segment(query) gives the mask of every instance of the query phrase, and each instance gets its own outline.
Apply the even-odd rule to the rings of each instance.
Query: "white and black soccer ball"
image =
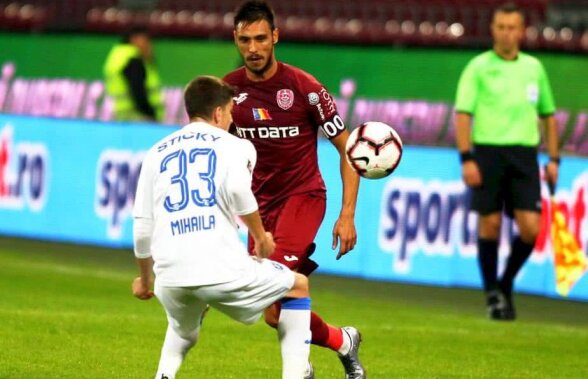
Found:
[[[351,166],[360,176],[371,179],[376,179],[385,177],[391,174],[396,168],[400,162],[402,156],[403,146],[401,139],[396,131],[390,126],[382,122],[370,121],[362,124],[353,130],[350,135],[346,144],[346,153],[347,161]]]

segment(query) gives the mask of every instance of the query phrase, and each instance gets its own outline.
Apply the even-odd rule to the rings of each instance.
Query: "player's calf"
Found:
[[[280,312],[280,303],[276,303],[274,304],[273,304],[264,311],[264,319],[265,323],[274,329],[278,327],[278,324]]]
[[[169,324],[162,349],[157,373],[155,379],[174,379],[186,355],[189,351],[197,342],[200,330],[199,327],[195,330],[182,336],[180,336],[173,328]]]

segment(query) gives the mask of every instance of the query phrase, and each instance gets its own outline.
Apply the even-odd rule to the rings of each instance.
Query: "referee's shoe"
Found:
[[[511,296],[507,296],[498,290],[492,290],[487,292],[487,308],[488,316],[491,320],[504,321],[511,321],[515,320],[516,316],[515,308],[514,307]]]

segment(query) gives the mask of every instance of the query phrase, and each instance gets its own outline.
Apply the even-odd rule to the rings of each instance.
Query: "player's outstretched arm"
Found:
[[[330,140],[339,152],[340,160],[340,172],[342,180],[343,189],[342,194],[342,207],[338,218],[334,226],[332,234],[333,236],[332,249],[336,249],[339,244],[339,251],[336,259],[339,259],[353,249],[357,241],[357,235],[354,220],[359,184],[359,177],[347,163],[345,155],[345,146],[349,135],[349,131],[345,131]]]

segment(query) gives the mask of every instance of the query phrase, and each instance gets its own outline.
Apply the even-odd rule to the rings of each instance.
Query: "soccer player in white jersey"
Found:
[[[265,259],[276,248],[271,234],[265,232],[251,188],[251,173],[256,160],[256,153],[252,144],[229,134],[227,130],[231,122],[233,88],[218,78],[203,75],[189,83],[184,93],[186,109],[191,123],[156,143],[145,156],[137,188],[134,212],[134,249],[140,271],[132,286],[134,296],[145,301],[156,295],[166,311],[168,327],[155,379],[174,378],[187,353],[197,342],[203,315],[208,305],[243,323],[254,323],[269,305],[281,299],[281,308],[278,331],[281,347],[284,379],[302,379],[307,369],[310,346],[310,302],[307,277],[291,271],[282,264]],[[239,238],[234,215],[240,216],[254,238],[256,257],[250,257]],[[153,271],[156,276],[153,290]]]

